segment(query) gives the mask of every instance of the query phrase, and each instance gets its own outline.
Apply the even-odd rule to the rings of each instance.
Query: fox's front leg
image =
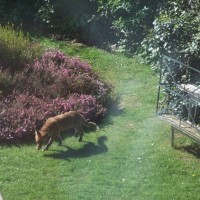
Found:
[[[53,138],[51,136],[46,146],[43,150],[44,151],[48,150],[48,149],[52,143],[53,142]]]

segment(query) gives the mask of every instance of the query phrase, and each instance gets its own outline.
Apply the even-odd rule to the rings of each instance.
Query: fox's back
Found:
[[[77,123],[82,124],[82,118],[80,114],[78,112],[74,111],[72,111],[59,115],[55,116],[54,118],[57,123],[57,126],[58,124],[60,130],[66,130],[71,128],[75,128],[75,127]]]
[[[44,133],[50,133],[56,131],[54,130],[61,131],[67,130],[73,128],[74,128],[78,125],[81,125],[82,123],[82,117],[78,112],[74,111],[71,111],[66,113],[58,115],[54,117],[49,118],[45,123],[41,130]]]

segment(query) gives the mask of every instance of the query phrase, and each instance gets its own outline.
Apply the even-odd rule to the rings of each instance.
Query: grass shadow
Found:
[[[44,154],[44,157],[47,157],[57,159],[61,159],[65,160],[70,161],[70,158],[82,158],[89,157],[95,155],[101,154],[107,152],[108,150],[107,146],[105,144],[106,139],[107,141],[107,137],[106,136],[102,136],[98,138],[98,142],[97,145],[91,142],[85,142],[85,143],[82,148],[78,149],[74,149],[68,146],[66,146],[67,150],[60,150],[55,153],[50,153]]]
[[[109,125],[112,125],[113,123],[113,119],[112,121],[113,117],[115,117],[120,116],[124,114],[124,112],[123,107],[122,109],[120,105],[121,99],[118,97],[115,99],[110,100],[106,106],[107,108],[107,112],[105,116],[104,116],[102,120],[100,120],[100,125],[101,127]]]
[[[112,100],[107,104],[108,110],[108,115],[114,116],[118,116],[124,113],[123,108],[121,108],[120,103],[121,103],[121,99],[120,97],[116,97],[116,99]]]
[[[200,145],[196,143],[193,144],[179,147],[175,146],[175,149],[183,151],[185,151],[190,154],[191,154],[197,158],[200,159]]]
[[[14,147],[12,146],[16,147],[21,148],[24,146],[22,145],[26,145],[30,146],[34,144],[34,138],[33,136],[28,138],[23,139],[25,138],[21,139],[23,138],[19,139],[20,138],[14,139],[0,139],[0,146],[5,147]]]

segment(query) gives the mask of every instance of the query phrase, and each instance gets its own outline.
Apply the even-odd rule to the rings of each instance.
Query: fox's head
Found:
[[[39,150],[41,148],[44,141],[43,142],[44,139],[40,131],[35,130],[35,135],[36,149]]]

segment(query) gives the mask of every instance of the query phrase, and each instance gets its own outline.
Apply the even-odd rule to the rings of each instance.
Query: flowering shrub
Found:
[[[50,100],[44,100],[33,95],[25,94],[14,94],[1,101],[0,106],[2,111],[0,114],[0,137],[4,139],[23,138],[30,138],[33,133],[35,128],[40,128],[46,119],[55,115],[67,112],[71,110],[75,110],[79,112],[87,119],[96,118],[101,116],[105,114],[106,110],[102,105],[98,104],[95,98],[90,95],[83,95],[75,94],[70,96],[69,99],[59,98],[54,99]]]
[[[98,118],[99,117],[103,116],[106,112],[106,108],[105,108],[100,104],[97,102],[96,98],[90,95],[86,95],[80,94],[82,95],[76,94],[72,94],[67,101],[68,105],[68,109],[71,110],[75,110],[79,112],[88,120],[93,120]]]
[[[35,128],[41,128],[42,125],[47,118],[72,110],[75,110],[79,112],[88,120],[94,120],[102,116],[106,113],[105,103],[108,98],[111,88],[107,86],[107,84],[100,80],[98,76],[93,72],[90,65],[86,62],[82,61],[78,58],[69,57],[57,50],[45,52],[41,59],[35,59],[34,63],[30,65],[22,72],[17,72],[12,79],[12,85],[14,88],[10,95],[4,96],[0,102],[0,138],[7,139],[15,139],[17,138],[22,139],[31,137]]]
[[[23,72],[16,74],[14,78],[14,85],[16,85],[16,89],[22,92],[27,91],[40,97],[48,96],[52,98],[56,98],[58,96],[66,98],[69,94],[77,93],[82,94],[86,94],[95,96],[99,101],[105,101],[107,94],[111,91],[110,87],[99,79],[99,77],[91,70],[91,66],[86,62],[82,61],[78,58],[74,58],[67,56],[63,53],[54,49],[53,51],[48,51],[43,55],[42,60],[36,59],[33,65],[29,65],[29,67]]]

